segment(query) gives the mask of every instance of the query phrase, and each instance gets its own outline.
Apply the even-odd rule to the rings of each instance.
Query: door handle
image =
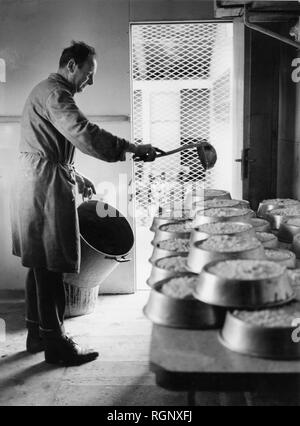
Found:
[[[249,159],[249,154],[250,148],[246,148],[242,150],[241,154],[241,158],[235,159],[235,162],[237,162],[241,163],[241,180],[246,179],[248,178],[249,166],[250,163],[255,163],[256,161],[256,159]]]

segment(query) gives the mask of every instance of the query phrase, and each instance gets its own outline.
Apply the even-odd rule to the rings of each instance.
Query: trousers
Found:
[[[65,290],[62,273],[53,272],[43,268],[30,268],[26,280],[25,300],[26,306],[26,320],[28,328],[34,326],[39,327],[40,331],[45,333],[50,332],[59,335],[63,334],[64,326],[63,327],[66,302]]]

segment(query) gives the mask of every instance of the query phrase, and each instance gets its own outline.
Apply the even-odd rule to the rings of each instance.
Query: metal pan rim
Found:
[[[282,360],[295,360],[295,361],[300,359],[300,354],[295,356],[291,355],[290,356],[286,355],[274,355],[252,351],[248,351],[240,349],[238,349],[232,346],[228,341],[223,338],[222,334],[222,330],[219,330],[218,334],[218,338],[221,344],[232,352],[240,354],[244,356],[256,357],[265,359]]]

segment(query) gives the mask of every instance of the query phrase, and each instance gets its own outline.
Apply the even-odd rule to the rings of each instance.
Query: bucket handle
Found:
[[[105,259],[112,259],[118,262],[119,263],[125,263],[130,261],[133,259],[127,258],[124,256],[120,257],[122,258],[117,257],[113,257],[105,256]]]

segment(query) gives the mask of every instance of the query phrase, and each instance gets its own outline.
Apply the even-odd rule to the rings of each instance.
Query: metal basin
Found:
[[[190,223],[191,227],[193,222],[194,221],[188,220],[179,220],[181,221],[171,222],[171,221],[166,223],[159,226],[155,233],[154,240],[153,238],[153,243],[154,243],[165,240],[172,239],[180,238],[185,239],[189,239],[190,237],[192,228],[190,228],[190,231],[174,231],[166,230],[164,229],[166,225],[177,225],[179,226],[185,223]]]
[[[224,190],[212,189],[202,189],[197,190],[188,192],[186,197],[185,200],[185,205],[187,209],[191,209],[193,205],[194,202],[204,200],[204,201],[208,200],[217,199],[226,199],[230,200],[231,196],[229,192]]]
[[[167,278],[175,275],[179,273],[179,271],[175,271],[171,269],[164,268],[159,266],[157,263],[163,259],[168,260],[179,256],[178,254],[173,255],[165,257],[162,258],[162,259],[158,259],[153,263],[151,272],[150,276],[147,281],[147,284],[151,287],[157,282]],[[188,253],[183,253],[179,255],[180,257],[185,260],[185,264],[187,259]],[[185,272],[189,272],[187,268]]]
[[[198,227],[192,229],[190,240],[191,244],[191,248],[196,241],[202,241],[208,238],[209,236],[214,235],[229,235],[233,236],[246,235],[250,237],[251,237],[255,236],[255,232],[254,228],[252,228],[244,230],[237,232],[235,231],[217,234],[217,233],[212,234],[205,232],[201,231],[201,227],[198,226]],[[245,222],[231,222],[233,226],[234,224],[241,225],[245,225]]]
[[[291,286],[286,269],[282,268],[282,272],[279,276],[266,279],[256,279],[250,280],[228,279],[209,272],[209,268],[216,265],[220,261],[214,261],[204,266],[202,271],[199,276],[195,294],[196,298],[206,303],[229,308],[246,309],[257,309],[263,307],[277,306],[284,304],[293,299],[295,295]]]
[[[224,325],[220,333],[220,340],[222,344],[232,351],[248,355],[265,358],[276,359],[300,359],[300,345],[292,340],[292,334],[296,327],[267,327],[255,326],[244,321],[237,317],[232,313],[228,311]]]
[[[278,248],[278,238],[274,235],[270,233],[258,231],[257,233],[256,231],[256,237],[262,244],[264,248]],[[269,239],[264,239],[264,234],[267,234],[268,238]]]
[[[269,212],[266,216],[266,219],[269,220],[272,228],[273,229],[279,230],[281,224],[285,221],[286,217],[290,216],[299,217],[300,219],[300,207],[299,210],[299,215],[297,211],[296,215],[295,213],[291,214],[291,211],[287,208],[283,208],[281,209],[274,209]],[[298,202],[299,206],[300,206],[300,205]]]
[[[160,226],[164,224],[172,222],[176,222],[180,221],[185,220],[185,217],[174,218],[169,216],[168,217],[164,216],[156,216],[158,217],[154,217],[152,224],[149,231],[156,232],[159,227]]]
[[[192,206],[192,210],[196,212],[198,210],[200,210],[206,208],[225,208],[229,207],[231,208],[250,209],[250,203],[245,200],[221,199],[205,200],[203,199],[199,201],[195,201]]]
[[[298,216],[286,216],[281,222],[278,233],[278,237],[279,241],[287,243],[292,243],[293,241],[294,236],[300,233],[300,217]],[[298,220],[299,222],[299,226],[293,224],[293,220]]]
[[[186,273],[184,274],[178,274],[158,282],[153,285],[148,302],[144,309],[144,313],[153,323],[169,327],[192,329],[212,329],[221,328],[224,322],[225,314],[225,309],[209,305],[201,302],[192,297],[189,299],[179,299],[167,296],[161,292],[161,287],[172,278],[176,277],[193,276],[196,274]]]
[[[247,209],[242,215],[241,210],[242,209],[236,208],[230,208],[230,211],[235,214],[231,216],[223,215],[225,216],[209,216],[205,215],[205,210],[202,211],[204,212],[198,211],[197,215],[194,219],[195,226],[198,226],[202,224],[208,223],[221,222],[226,222],[224,221],[230,222],[234,221],[235,222],[249,222],[250,218],[252,218],[255,213],[251,210]],[[217,210],[223,210],[221,208]],[[223,209],[226,210],[228,209]]]
[[[249,222],[250,222],[255,229],[256,232],[270,232],[271,230],[271,226],[269,221],[265,219],[259,218],[251,218]]]
[[[278,199],[277,201],[275,200],[269,200],[262,201],[259,205],[257,212],[258,217],[267,219],[267,215],[269,214],[271,210],[281,208],[286,208],[300,203],[299,202],[298,200],[286,199]]]
[[[159,245],[162,242],[160,241],[159,241],[155,243],[152,242],[151,244],[153,245],[153,251],[151,256],[149,260],[152,264],[157,260],[161,258],[177,254],[178,255],[182,255],[187,253],[189,251],[169,250],[162,248],[160,248]],[[186,239],[187,242],[190,240]],[[169,240],[167,241],[171,241],[173,240]]]
[[[187,263],[189,270],[195,273],[200,273],[205,265],[213,261],[221,260],[236,259],[245,259],[260,260],[265,258],[264,249],[260,243],[257,247],[245,250],[225,252],[223,251],[211,251],[203,249],[202,246],[205,240],[201,241],[198,241],[193,244],[189,252]]]

